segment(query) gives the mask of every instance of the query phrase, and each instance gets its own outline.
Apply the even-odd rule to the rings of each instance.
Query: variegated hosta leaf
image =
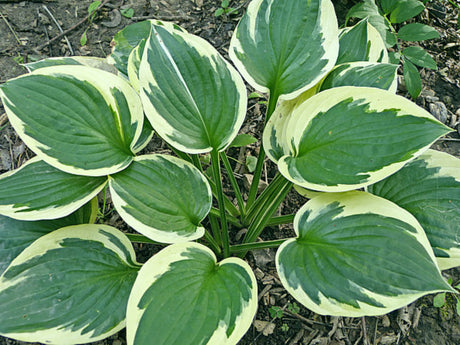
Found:
[[[42,236],[60,228],[65,226],[89,223],[94,223],[98,207],[97,198],[93,198],[91,201],[73,213],[63,218],[52,220],[37,221],[33,222],[16,220],[5,216],[0,216],[0,241],[1,245],[0,252],[0,276],[11,262],[16,257],[27,247],[33,242]]]
[[[149,121],[144,121],[142,130],[141,134],[136,143],[133,147],[132,149],[134,153],[138,153],[139,152],[146,147],[154,135],[154,132],[152,127]]]
[[[373,185],[366,187],[369,192],[390,200],[414,215],[423,227],[432,246],[439,265],[441,269],[446,269],[460,265],[460,240],[458,235],[460,230],[460,160],[446,153],[429,150],[422,155],[391,176]]]
[[[381,14],[378,6],[375,2],[375,0],[363,0],[362,2],[358,3],[351,8],[348,12],[346,18],[346,22],[351,17],[355,17],[360,19],[367,18],[370,24],[378,31],[382,38],[385,43],[385,47],[391,47],[395,45],[397,40],[395,35],[390,29],[390,25],[385,17]]]
[[[73,56],[69,57],[57,57],[49,58],[34,62],[25,64],[23,65],[28,69],[29,73],[41,68],[53,66],[68,65],[83,65],[100,69],[111,73],[117,75],[118,71],[115,67],[107,62],[107,59],[103,58],[83,56]]]
[[[233,345],[237,343],[250,326],[257,309],[257,284],[253,272],[246,262],[238,258],[228,258],[218,263],[212,251],[203,245],[191,242],[171,245],[152,257],[142,268],[135,283],[128,303],[127,318],[127,337],[128,345],[143,345],[152,343],[153,338],[156,345],[187,344],[193,345],[198,344]]]
[[[124,327],[128,298],[139,269],[132,246],[124,234],[112,227],[104,225],[87,224],[62,228],[40,238],[23,251],[10,265],[0,278],[0,334],[9,337],[23,341],[37,342],[62,345],[92,342],[108,337]]]
[[[153,26],[145,47],[139,71],[139,86],[145,112],[155,131],[170,144],[179,150],[190,153],[205,153],[214,149],[220,151],[226,148],[236,136],[245,116],[247,103],[246,89],[243,81],[236,70],[207,42],[197,36],[187,33],[176,25],[157,21]]]
[[[317,93],[322,83],[320,82],[310,89],[304,92],[299,96],[291,100],[280,100],[277,105],[274,112],[269,120],[266,124],[262,139],[267,156],[273,161],[277,162],[279,158],[289,153],[291,148],[289,140],[287,138],[290,134],[285,131],[285,125],[287,125],[290,114],[296,107]],[[270,134],[276,132],[275,136]]]
[[[278,161],[278,168],[285,177],[294,183],[306,188],[319,191],[340,192],[360,188],[379,181],[397,171],[407,162],[422,153],[438,138],[452,130],[435,119],[427,112],[405,98],[380,89],[365,87],[352,87],[346,86],[323,91],[295,107],[289,115],[282,114],[274,119],[274,125],[267,126],[264,143],[266,151],[279,153],[282,146],[284,154]],[[278,129],[284,133],[281,137],[283,143],[277,147],[270,146],[279,141],[270,138],[277,135]]]
[[[266,125],[264,129],[262,141],[267,157],[274,162],[277,163],[280,158],[288,154],[291,150],[290,134],[287,130],[291,114],[297,104],[294,99],[290,101],[283,101],[279,103]]]
[[[397,86],[397,73],[398,65],[383,63],[378,63],[359,61],[361,62],[354,62],[346,63],[336,66],[328,75],[321,84],[321,91],[341,86],[355,86],[374,87],[390,91],[396,94]]]
[[[200,223],[210,210],[212,202],[212,194],[208,183],[204,176],[193,165],[178,158],[166,155],[143,155],[135,158],[134,162],[125,170],[110,177],[109,181],[110,189],[114,205],[124,220],[135,229],[146,236],[158,242],[170,243],[193,240],[202,237],[205,231]]]
[[[41,68],[30,74],[13,79],[0,86],[3,102],[10,122],[27,145],[49,164],[68,173],[91,176],[101,176],[116,172],[126,167],[133,159],[132,148],[141,134],[143,119],[142,106],[138,95],[125,80],[108,72],[85,66],[72,65]]]
[[[107,177],[93,177],[74,175],[63,172],[49,165],[35,156],[18,169],[0,175],[0,214],[20,220],[29,220],[52,219],[63,217],[73,212],[85,204],[100,192],[107,182]]]
[[[151,21],[142,21],[127,26],[115,35],[112,41],[113,50],[107,60],[114,65],[120,72],[127,76],[128,76],[128,62],[129,56],[134,48],[144,39],[148,37],[150,33],[151,25]]]
[[[308,308],[319,314],[357,317],[357,316],[385,314],[410,303],[423,295],[440,291],[453,291],[443,279],[435,261],[432,250],[424,232],[417,220],[406,211],[391,202],[364,192],[353,191],[345,193],[325,193],[307,202],[299,211],[294,220],[294,227],[298,237],[287,241],[279,248],[276,257],[276,264],[280,279],[286,289],[300,302]]]
[[[339,36],[339,55],[336,64],[342,64],[348,62],[360,61],[379,62],[386,63],[389,61],[385,43],[377,29],[368,22],[368,19],[364,19],[359,22],[355,26],[346,28],[341,30]]]
[[[146,39],[142,39],[139,43],[131,52],[128,59],[128,67],[127,65],[128,72],[128,76],[131,84],[136,91],[139,92],[139,70],[142,57],[145,47]]]
[[[248,83],[257,90],[279,96],[283,99],[293,99],[319,82],[332,68],[335,64],[338,52],[338,29],[334,8],[330,0],[315,0],[309,1],[287,0],[253,0],[237,27],[231,41],[229,52],[230,57]]]

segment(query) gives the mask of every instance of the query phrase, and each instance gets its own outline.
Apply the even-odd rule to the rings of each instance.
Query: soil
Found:
[[[229,5],[239,10],[235,15],[215,17],[214,13],[221,3],[217,0],[119,0],[103,1],[104,5],[92,22],[85,20],[91,0],[36,0],[32,1],[0,0],[0,84],[27,71],[19,64],[53,56],[88,55],[104,57],[110,53],[110,42],[115,33],[127,25],[136,21],[152,18],[175,22],[191,32],[209,40],[227,59],[229,41],[235,27],[249,1],[233,0]],[[427,296],[405,308],[380,317],[352,318],[340,318],[319,316],[302,307],[296,312],[295,301],[281,286],[274,267],[274,250],[259,250],[248,254],[248,260],[257,275],[259,290],[259,309],[252,326],[239,344],[243,345],[272,344],[348,345],[353,344],[386,344],[449,345],[460,344],[460,318],[456,311],[456,299],[448,295],[446,305],[440,309],[433,306],[433,296]],[[423,90],[416,102],[455,130],[451,134],[435,143],[434,148],[460,157],[459,121],[460,117],[460,31],[457,26],[458,9],[447,1],[430,1],[425,10],[416,20],[436,28],[442,38],[420,43],[434,57],[438,65],[438,71],[421,70]],[[0,103],[0,173],[16,168],[33,155],[25,146],[8,123],[4,110]],[[251,101],[251,110],[241,131],[261,137],[264,106]],[[292,213],[307,200],[292,192],[280,210],[284,214]],[[292,236],[292,229],[289,225],[269,229],[263,236],[270,239]],[[339,22],[343,23],[346,11],[356,2],[352,0],[336,0],[335,5]],[[136,245],[139,260],[144,261],[159,249],[148,245]],[[95,344],[125,345],[125,331],[121,332]],[[247,155],[257,156],[256,144],[247,149],[230,151],[230,155],[241,160]],[[453,269],[443,272],[446,278],[451,278],[456,285],[460,279],[460,269]],[[106,216],[105,221],[122,229],[128,229],[117,216]],[[281,317],[274,319],[269,311],[274,305],[284,310]],[[64,37],[47,44],[60,33],[54,19],[64,31],[71,29]],[[153,141],[146,150],[157,152],[163,148],[158,141]],[[120,9],[134,9],[134,16],[130,19],[120,15]],[[13,345],[24,343],[0,337],[0,345],[8,344]],[[274,166],[267,162],[266,178],[273,176]],[[82,47],[79,39],[87,29],[87,44]],[[403,82],[397,92],[409,98]]]

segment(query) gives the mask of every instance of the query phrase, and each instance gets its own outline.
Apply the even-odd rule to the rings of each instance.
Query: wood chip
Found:
[[[259,320],[254,320],[253,324],[257,331],[262,333],[265,336],[272,335],[275,329],[275,324],[271,322]]]

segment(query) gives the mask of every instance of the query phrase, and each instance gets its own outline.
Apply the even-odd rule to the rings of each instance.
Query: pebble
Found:
[[[437,102],[431,103],[429,105],[430,113],[437,119],[442,123],[446,123],[447,122],[448,114],[447,109],[444,103],[439,101],[435,101]]]
[[[447,95],[446,95],[442,97],[442,100],[446,106],[448,106],[452,105],[453,100],[451,99],[453,98]]]
[[[435,95],[435,94],[434,90],[430,89],[423,89],[420,94],[420,96],[425,97],[434,97]]]
[[[439,98],[435,96],[428,96],[428,94],[425,98],[427,102],[432,103],[439,101]]]
[[[12,164],[11,157],[8,150],[6,149],[0,149],[0,170],[11,170],[12,168]]]

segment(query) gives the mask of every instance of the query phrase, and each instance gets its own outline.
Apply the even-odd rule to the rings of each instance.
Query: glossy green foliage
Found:
[[[63,345],[98,341],[127,326],[127,344],[192,345],[199,344],[236,345],[250,326],[257,309],[257,281],[247,262],[231,255],[258,248],[280,246],[275,260],[280,280],[288,292],[306,307],[320,314],[344,316],[377,315],[387,313],[431,292],[452,292],[439,270],[460,264],[460,251],[457,239],[459,217],[442,217],[459,210],[458,158],[427,151],[432,143],[451,130],[409,100],[395,94],[397,64],[390,64],[387,49],[399,40],[414,41],[436,37],[435,31],[420,25],[404,25],[395,37],[389,25],[406,19],[421,9],[417,0],[366,0],[353,8],[349,15],[364,19],[353,27],[339,30],[331,0],[252,0],[233,35],[228,53],[236,69],[206,41],[173,23],[152,20],[131,24],[114,36],[112,54],[106,59],[70,57],[44,60],[27,66],[31,73],[0,84],[0,95],[12,126],[37,156],[15,171],[0,175],[0,304],[0,334],[20,340]],[[238,133],[246,115],[248,94],[243,79],[259,92],[251,95],[267,106],[262,146],[257,147],[257,133]],[[414,99],[419,91],[417,67],[435,68],[435,62],[418,48],[408,47],[401,53],[407,85]],[[294,184],[310,200],[294,215],[273,216]],[[255,243],[267,226],[288,223],[294,219],[295,238]],[[130,240],[163,245],[144,265],[137,264]],[[259,195],[258,189],[266,154],[280,170]],[[233,171],[241,163],[254,173],[247,200]],[[97,205],[94,197],[103,190],[97,222],[125,220],[126,235],[111,226],[94,224]],[[238,147],[243,154],[245,145],[257,150],[233,163]],[[246,237],[238,241],[236,233],[247,227]],[[222,9],[230,9],[232,2],[221,2]],[[169,145],[156,145],[161,138]],[[151,143],[154,130],[158,137]],[[353,191],[365,187],[367,192]]]

